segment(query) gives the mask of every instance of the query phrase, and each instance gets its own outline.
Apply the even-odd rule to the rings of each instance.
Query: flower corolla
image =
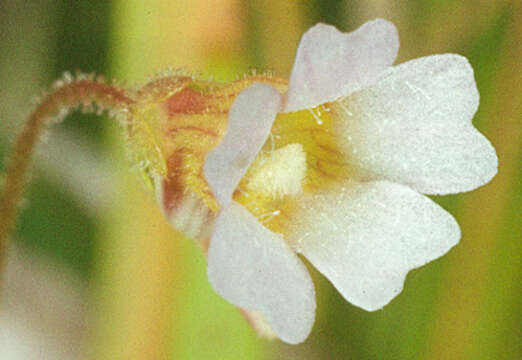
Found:
[[[268,84],[254,84],[239,94],[230,110],[226,133],[223,139],[206,157],[204,174],[221,208],[213,226],[208,253],[208,274],[210,283],[219,294],[235,305],[260,312],[278,337],[289,343],[300,343],[307,337],[314,323],[315,305],[314,287],[307,269],[296,254],[301,254],[329,279],[347,301],[368,311],[380,309],[400,293],[408,271],[442,256],[460,240],[459,226],[451,215],[425,195],[440,195],[468,191],[487,183],[497,172],[497,156],[490,142],[472,126],[471,121],[480,101],[471,66],[464,57],[452,54],[433,55],[393,66],[399,43],[396,29],[390,22],[378,19],[367,23],[353,33],[343,34],[330,25],[318,24],[305,33],[298,48],[287,91],[282,94]]]
[[[134,141],[144,149],[144,173],[153,184],[162,211],[174,228],[198,240],[208,257],[208,274],[211,285],[224,299],[241,308],[254,325],[272,331],[286,343],[300,343],[310,334],[315,318],[315,290],[308,271],[298,255],[302,255],[330,281],[347,301],[368,311],[380,310],[401,292],[407,273],[443,255],[459,242],[459,226],[451,215],[425,195],[443,195],[472,190],[490,181],[497,171],[497,155],[489,141],[473,127],[471,122],[480,101],[471,66],[464,57],[454,54],[432,55],[393,66],[399,47],[397,31],[391,22],[377,18],[351,33],[341,33],[330,25],[318,24],[303,34],[289,81],[265,75],[251,76],[224,86],[203,82],[187,77],[177,77],[164,87],[161,80],[151,85],[157,87],[152,98],[145,97],[133,114],[138,121]]]

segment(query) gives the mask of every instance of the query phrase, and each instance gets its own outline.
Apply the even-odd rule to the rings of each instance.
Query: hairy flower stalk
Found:
[[[237,95],[248,86],[256,82],[268,83],[283,90],[286,86],[286,80],[267,76],[250,76],[227,85],[196,80],[190,76],[168,74],[155,78],[135,91],[127,90],[106,83],[91,76],[79,75],[75,78],[68,74],[54,84],[52,90],[43,97],[31,114],[16,142],[6,173],[6,182],[0,198],[0,271],[5,260],[10,235],[15,225],[20,201],[22,197],[33,152],[38,141],[49,125],[60,122],[73,110],[99,114],[105,111],[122,126],[127,144],[127,152],[134,169],[138,170],[147,186],[158,194],[164,214],[176,229],[192,235],[206,256],[212,223],[219,209],[202,175],[202,166],[206,155],[221,139],[225,131],[229,109]],[[273,336],[269,329],[265,329],[259,313],[239,308],[242,314],[258,332],[268,336]]]
[[[124,90],[114,85],[108,84],[91,76],[79,75],[75,78],[67,73],[63,79],[55,82],[51,91],[44,95],[36,107],[29,116],[28,120],[17,139],[7,167],[4,186],[0,198],[0,275],[5,264],[6,253],[9,241],[9,236],[15,225],[20,203],[28,177],[28,172],[35,147],[42,135],[49,125],[61,121],[72,110],[81,109],[85,112],[93,112],[100,113],[107,110],[110,117],[121,122],[125,126],[129,126],[130,122],[127,122],[129,109],[135,101]]]

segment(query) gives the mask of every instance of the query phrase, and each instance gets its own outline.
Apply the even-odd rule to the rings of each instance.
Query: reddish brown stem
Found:
[[[82,108],[86,111],[101,111],[108,110],[111,117],[120,120],[130,120],[128,114],[134,101],[123,89],[83,76],[74,79],[67,75],[63,80],[56,82],[52,90],[46,94],[29,116],[28,120],[17,139],[9,162],[7,166],[6,176],[3,190],[0,196],[0,276],[3,272],[10,234],[15,226],[19,205],[27,180],[28,172],[35,146],[44,130],[52,123],[60,120],[71,110]]]

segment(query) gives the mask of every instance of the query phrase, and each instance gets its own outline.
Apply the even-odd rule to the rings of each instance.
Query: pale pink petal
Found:
[[[298,343],[303,341],[311,331],[315,315],[315,296],[313,284],[307,269],[281,237],[266,228],[243,206],[233,201],[217,217],[208,255],[208,278],[216,292],[236,306],[259,311],[279,338],[289,343]]]
[[[265,142],[270,132],[274,120],[281,106],[281,95],[272,87],[265,84],[256,83],[240,93],[230,109],[226,135],[220,143],[207,156],[204,167],[204,175],[216,198],[221,205],[225,205],[230,202],[234,190],[251,163]]]
[[[375,81],[382,72],[393,63],[397,55],[399,43],[397,31],[393,24],[383,19],[377,19],[366,23],[358,29],[350,33],[342,33],[332,26],[318,23],[304,34],[299,45],[291,74],[285,112],[291,112],[313,107],[334,100],[358,90]]]
[[[341,144],[349,160],[361,180],[383,179],[408,185],[420,192],[428,194],[447,194],[471,190],[488,182],[497,172],[497,157],[494,149],[488,140],[472,126],[471,121],[478,107],[479,97],[471,67],[466,59],[460,55],[446,54],[416,59],[394,67],[375,84],[340,101],[335,109],[339,116],[338,126],[344,140]]]
[[[406,186],[387,182],[372,182],[368,183],[353,183],[337,192],[311,195],[300,204],[300,209],[295,213],[292,225],[287,236],[296,244],[296,248],[321,272],[325,275],[349,302],[368,311],[372,311],[382,308],[401,292],[408,271],[423,265],[443,255],[458,242],[460,235],[459,227],[451,215],[431,200]]]

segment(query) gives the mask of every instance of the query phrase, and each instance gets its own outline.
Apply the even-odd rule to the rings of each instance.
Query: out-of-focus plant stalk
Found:
[[[93,358],[114,360],[121,359],[151,360],[177,358],[198,358],[197,352],[208,352],[210,358],[238,358],[231,353],[240,354],[250,350],[240,336],[224,334],[206,325],[214,322],[216,327],[224,320],[220,311],[211,311],[216,306],[211,303],[203,314],[191,315],[209,294],[213,295],[205,279],[203,290],[192,273],[206,273],[203,255],[191,253],[199,250],[187,239],[170,228],[153,201],[153,194],[147,194],[139,188],[138,177],[127,170],[127,164],[122,164],[119,197],[112,210],[112,221],[106,225],[101,244],[100,275],[98,324]],[[231,54],[239,52],[238,42],[241,32],[239,0],[197,0],[171,1],[157,0],[146,2],[132,0],[114,2],[113,69],[117,78],[143,81],[146,76],[170,67],[200,74],[216,74],[219,79],[235,70],[211,66],[215,55],[225,59]],[[226,350],[226,344],[217,349],[213,344],[224,336],[231,337],[235,347]],[[255,352],[250,351],[249,356],[255,356]],[[228,64],[221,59],[216,59],[221,63]],[[243,321],[238,313],[238,321]],[[236,313],[232,306],[230,312]]]
[[[93,359],[130,360],[169,359],[169,342],[172,335],[172,315],[171,311],[172,293],[172,282],[176,274],[178,264],[174,253],[175,243],[178,239],[173,235],[153,202],[145,192],[136,192],[137,180],[129,176],[126,164],[122,164],[119,188],[121,192],[118,197],[115,211],[109,219],[102,246],[103,254],[99,264],[103,281],[98,300],[98,322]]]
[[[519,16],[510,16],[500,60],[491,87],[495,92],[489,103],[482,105],[488,135],[497,150],[499,161],[499,173],[491,183],[467,196],[462,202],[460,212],[461,226],[465,230],[462,243],[450,256],[451,262],[447,273],[441,281],[445,284],[445,289],[435,310],[437,321],[434,325],[428,348],[428,359],[471,358],[476,359],[511,358],[506,347],[497,342],[510,342],[512,324],[501,316],[509,313],[510,296],[518,296],[510,291],[499,292],[488,284],[500,284],[504,288],[511,282],[517,287],[517,271],[519,271],[520,250],[499,261],[496,255],[502,245],[506,224],[511,223],[509,216],[517,216],[516,209],[520,210],[520,206],[515,204],[515,211],[509,211],[517,201],[517,182],[512,180],[518,178],[520,169],[520,124],[521,104],[517,102],[522,91],[522,87],[518,77],[522,52],[519,35],[522,30],[520,5],[518,11],[511,13]],[[494,296],[494,302],[505,302],[509,308],[492,309],[487,301]],[[519,234],[511,234],[513,243],[520,244]],[[506,275],[501,278],[491,278],[499,272]],[[502,339],[502,332],[509,338]]]
[[[145,192],[136,173],[129,172],[127,161],[122,161],[118,168],[119,176],[117,193],[102,233],[96,260],[97,268],[96,300],[97,318],[92,340],[91,359],[124,360],[146,360],[169,359],[170,341],[172,334],[172,283],[178,264],[173,245],[176,241],[153,200],[153,195]],[[118,78],[144,81],[144,77],[158,70],[158,50],[154,44],[159,32],[157,17],[161,13],[158,7],[158,1],[141,2],[132,1],[114,1],[112,14],[113,32],[111,36],[112,50],[111,57],[114,76]],[[113,133],[114,151],[121,153],[120,159],[124,159],[120,137]]]

